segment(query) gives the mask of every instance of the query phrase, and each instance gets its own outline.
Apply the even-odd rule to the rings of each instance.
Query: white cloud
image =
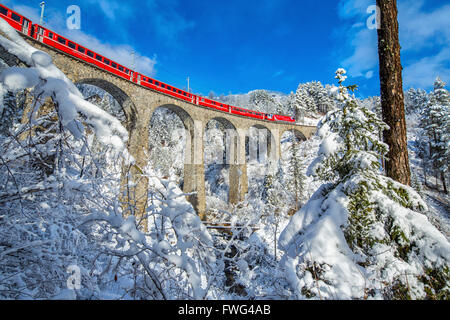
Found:
[[[358,77],[365,76],[368,72],[372,71],[376,67],[378,62],[377,49],[377,38],[376,31],[365,28],[363,28],[358,31],[354,35],[353,39],[350,41],[353,51],[352,55],[341,62],[342,66],[347,69],[349,75],[353,77]]]
[[[429,12],[424,12],[423,7],[424,1],[420,0],[405,0],[399,2],[399,31],[402,48],[406,50],[418,50],[438,44],[449,46],[450,40],[450,5],[446,5]]]
[[[99,0],[101,1],[96,1],[96,2],[100,7],[104,14],[110,19],[115,20],[116,16],[116,12],[121,9],[121,5],[118,3],[113,1],[107,0],[109,1],[103,0]]]
[[[338,12],[340,17],[343,18],[351,18],[357,16],[361,16],[365,14],[368,6],[375,4],[375,0],[341,0],[338,6]]]
[[[164,4],[160,4],[155,1],[146,3],[149,9],[152,13],[152,17],[149,22],[158,35],[168,43],[172,43],[179,46],[178,35],[183,32],[194,27],[195,25],[194,21],[186,19],[182,16],[175,10],[175,6],[178,2],[176,0],[171,7]]]
[[[286,72],[283,70],[279,70],[275,72],[272,76],[274,78],[278,77],[284,74]]]
[[[142,73],[148,76],[154,76],[156,72],[155,70],[156,56],[151,58],[134,51],[132,47],[126,44],[116,45],[112,45],[105,43],[90,35],[84,33],[78,30],[68,30],[66,33],[67,37],[111,59],[119,63]],[[134,54],[134,60],[133,58],[132,51]],[[133,61],[134,63],[134,69],[133,66]]]
[[[417,61],[406,66],[403,73],[404,84],[405,88],[413,87],[428,88],[432,86],[436,77],[439,76],[445,82],[449,83],[450,79],[450,69],[449,65],[450,61],[450,48],[445,48],[436,55],[429,57],[425,57]]]
[[[373,77],[374,73],[371,69],[370,71],[366,72],[365,76],[367,79],[371,79]]]

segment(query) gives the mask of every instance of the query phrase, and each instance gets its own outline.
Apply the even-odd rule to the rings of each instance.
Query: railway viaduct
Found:
[[[248,190],[248,183],[246,159],[246,138],[251,127],[268,130],[268,150],[271,158],[275,160],[279,159],[281,150],[281,136],[287,131],[292,131],[304,140],[310,137],[315,131],[316,127],[284,123],[279,123],[240,116],[196,105],[141,86],[117,76],[30,38],[22,36],[34,47],[50,54],[55,65],[75,84],[88,84],[96,86],[104,90],[110,94],[119,102],[126,117],[124,125],[127,129],[129,134],[128,149],[136,161],[136,167],[131,169],[132,177],[139,177],[139,168],[144,168],[148,161],[147,157],[149,146],[149,130],[150,122],[153,112],[160,107],[169,109],[178,115],[182,121],[187,132],[185,156],[183,192],[188,193],[193,193],[188,199],[201,217],[204,218],[206,207],[204,153],[204,137],[205,129],[209,121],[215,120],[221,123],[231,135],[227,153],[229,167],[229,203],[237,203],[243,199]],[[148,180],[137,178],[135,194],[137,199],[146,199]],[[1,50],[0,55],[4,61],[11,60],[5,51]]]

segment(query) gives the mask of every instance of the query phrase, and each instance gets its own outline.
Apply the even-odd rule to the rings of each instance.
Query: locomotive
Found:
[[[149,89],[157,91],[194,104],[202,107],[211,108],[224,112],[247,117],[270,121],[289,122],[296,122],[293,117],[275,114],[270,114],[229,105],[191,93],[142,74],[128,68],[88,48],[68,39],[61,35],[51,30],[36,23],[33,24],[31,20],[0,4],[0,16],[10,24],[15,29],[29,37],[84,61],[127,80]]]

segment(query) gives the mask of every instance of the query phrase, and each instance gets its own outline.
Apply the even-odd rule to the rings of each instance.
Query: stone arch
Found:
[[[272,158],[277,159],[277,142],[276,137],[273,133],[271,129],[266,126],[259,124],[255,124],[248,128],[245,140],[246,158],[248,163],[249,162],[256,160],[259,162],[266,162]],[[255,129],[257,130],[257,136],[252,135],[251,130]]]
[[[222,171],[223,169],[227,170],[228,176],[228,184],[223,183],[219,189],[228,193],[228,203],[236,204],[240,198],[239,190],[240,190],[238,163],[238,153],[239,138],[236,126],[229,120],[223,117],[217,116],[219,117],[212,117],[208,119],[205,125],[205,139],[206,139],[208,130],[207,129],[208,125],[213,121],[219,122],[220,126],[219,130],[221,131],[222,147],[223,152],[212,156],[213,163],[205,163],[206,169],[208,172],[217,170]],[[215,173],[213,176],[218,177]],[[206,157],[206,151],[205,153],[205,159]]]
[[[211,122],[212,121],[216,121],[223,127],[219,130],[223,131],[223,143],[224,149],[223,157],[222,161],[219,161],[220,164],[232,165],[237,163],[237,158],[238,138],[236,126],[229,120],[223,117],[213,117],[207,120],[205,124],[205,138],[206,136],[206,129]]]
[[[177,105],[168,103],[170,104],[165,104],[159,105],[151,112],[149,121],[150,122],[155,111],[161,108],[168,109],[177,115],[181,120],[185,128],[186,140],[184,163],[184,176],[182,189],[186,193],[192,193],[186,197],[201,218],[204,218],[205,206],[205,186],[204,175],[203,152],[203,145],[204,123],[200,121],[195,121],[191,114],[183,108]]]
[[[154,109],[150,115],[150,122],[156,110],[163,108],[169,110],[175,114],[176,114],[183,124],[186,131],[186,140],[185,159],[185,163],[194,163],[195,159],[194,158],[194,151],[195,141],[194,141],[196,133],[195,130],[195,125],[192,115],[183,108],[174,104],[165,104],[158,106]]]
[[[82,84],[92,85],[97,87],[103,90],[108,93],[119,103],[126,118],[126,122],[124,124],[129,133],[135,128],[137,116],[137,109],[135,105],[129,96],[124,91],[114,84],[110,82],[103,79],[95,78],[85,78],[75,82],[75,85]]]
[[[297,129],[293,128],[294,129],[288,129],[281,131],[280,136],[280,138],[283,137],[283,136],[286,132],[290,132],[294,135],[298,142],[299,141],[306,141],[307,139],[307,138],[304,134],[304,133]]]
[[[157,109],[161,108],[165,108],[171,111],[177,115],[180,118],[184,125],[186,129],[190,131],[193,130],[194,124],[193,117],[183,108],[177,105],[173,104],[164,104],[159,106],[158,106],[153,110],[152,115]]]

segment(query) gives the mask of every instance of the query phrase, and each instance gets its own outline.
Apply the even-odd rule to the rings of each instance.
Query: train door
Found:
[[[31,24],[31,21],[27,19],[23,18],[22,31],[25,34],[30,35],[29,32]]]
[[[45,29],[41,27],[38,27],[37,36],[37,40],[41,42],[43,42],[44,38],[44,35]]]
[[[141,84],[141,75],[136,72],[134,72],[130,70],[130,80],[138,84]]]

